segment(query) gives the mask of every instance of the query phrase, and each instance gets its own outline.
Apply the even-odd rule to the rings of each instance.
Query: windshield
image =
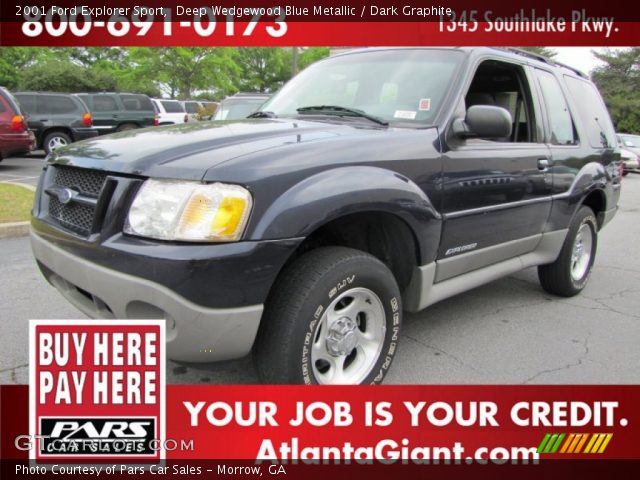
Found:
[[[632,135],[621,135],[622,143],[623,141],[624,146],[629,147],[635,148],[640,147],[640,136]]]
[[[217,111],[214,120],[237,120],[246,118],[250,114],[256,111],[264,103],[265,99],[261,98],[251,99],[248,98],[240,100],[226,100],[221,103],[220,107]]]
[[[286,84],[261,110],[272,112],[277,116],[297,116],[299,108],[314,106],[338,106],[357,109],[391,123],[408,123],[420,126],[433,122],[451,83],[453,75],[463,58],[463,53],[452,50],[432,50],[407,49],[374,51],[338,56],[312,65]]]

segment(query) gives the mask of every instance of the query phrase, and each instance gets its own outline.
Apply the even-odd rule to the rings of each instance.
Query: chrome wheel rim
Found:
[[[311,359],[314,376],[319,384],[361,384],[371,372],[379,359],[384,343],[386,331],[386,314],[380,298],[371,290],[359,287],[347,290],[336,297],[325,311],[315,329],[311,351]]]
[[[593,245],[593,237],[591,228],[588,224],[584,223],[580,227],[576,236],[572,250],[571,265],[571,276],[574,281],[579,281],[585,276],[589,269]]]
[[[68,145],[68,143],[66,139],[62,137],[54,137],[49,140],[48,145],[49,150],[52,151],[56,149],[57,148]]]

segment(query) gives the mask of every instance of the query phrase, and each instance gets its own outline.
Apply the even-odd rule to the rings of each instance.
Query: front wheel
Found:
[[[402,318],[400,293],[393,274],[382,262],[367,253],[343,247],[324,247],[305,254],[287,267],[277,282],[266,306],[254,352],[257,369],[262,381],[266,383],[305,384],[365,384],[380,383],[385,376],[395,355]]]
[[[596,218],[590,207],[581,206],[571,224],[560,254],[554,263],[538,267],[538,274],[541,285],[547,292],[561,296],[568,297],[574,296],[581,292],[587,284],[596,255],[597,245],[597,223]]]

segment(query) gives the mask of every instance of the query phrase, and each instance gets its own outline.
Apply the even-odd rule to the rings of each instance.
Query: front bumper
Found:
[[[146,279],[114,270],[71,254],[32,231],[31,240],[33,252],[45,277],[70,302],[89,317],[96,318],[136,319],[159,318],[166,319],[167,357],[176,360],[190,362],[206,362],[238,358],[248,354],[252,347],[263,311],[263,305],[259,304],[232,308],[211,308],[196,304],[177,294],[167,287]]]

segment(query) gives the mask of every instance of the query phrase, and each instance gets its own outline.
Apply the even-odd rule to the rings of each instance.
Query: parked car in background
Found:
[[[617,137],[618,143],[621,149],[621,156],[624,166],[624,175],[627,175],[631,171],[640,171],[640,135],[626,134],[618,134]]]
[[[93,125],[100,135],[139,128],[157,126],[159,121],[150,98],[144,94],[121,93],[79,93],[78,95],[88,106],[93,116]]]
[[[198,117],[199,120],[204,121],[212,120],[218,110],[220,103],[211,101],[202,101],[203,109],[199,110]]]
[[[185,108],[186,112],[189,114],[189,118],[196,121],[211,120],[218,109],[219,103],[210,101],[189,100],[181,102]]]
[[[199,113],[205,108],[203,103],[201,101],[191,100],[187,100],[181,102],[181,103],[189,117],[190,120],[195,121],[201,120]]]
[[[158,125],[170,125],[174,124],[187,123],[190,118],[181,102],[177,100],[159,99],[155,98],[151,100],[155,107],[159,118]]]
[[[63,93],[45,92],[16,92],[14,95],[20,105],[21,109],[26,116],[28,126],[35,134],[37,148],[41,148],[48,154],[57,148],[78,141],[98,136],[97,130],[93,129],[92,116],[86,104],[76,95]]]
[[[35,148],[35,136],[28,128],[19,106],[15,99],[7,89],[0,87],[0,161],[4,158],[13,155],[19,155],[27,153]]]
[[[256,110],[269,99],[270,94],[254,93],[238,93],[234,95],[226,98],[220,103],[213,120],[237,120],[245,118]]]
[[[629,172],[634,171],[640,171],[640,160],[639,156],[632,151],[625,148],[621,148],[621,158],[623,162],[623,175],[626,176]]]

